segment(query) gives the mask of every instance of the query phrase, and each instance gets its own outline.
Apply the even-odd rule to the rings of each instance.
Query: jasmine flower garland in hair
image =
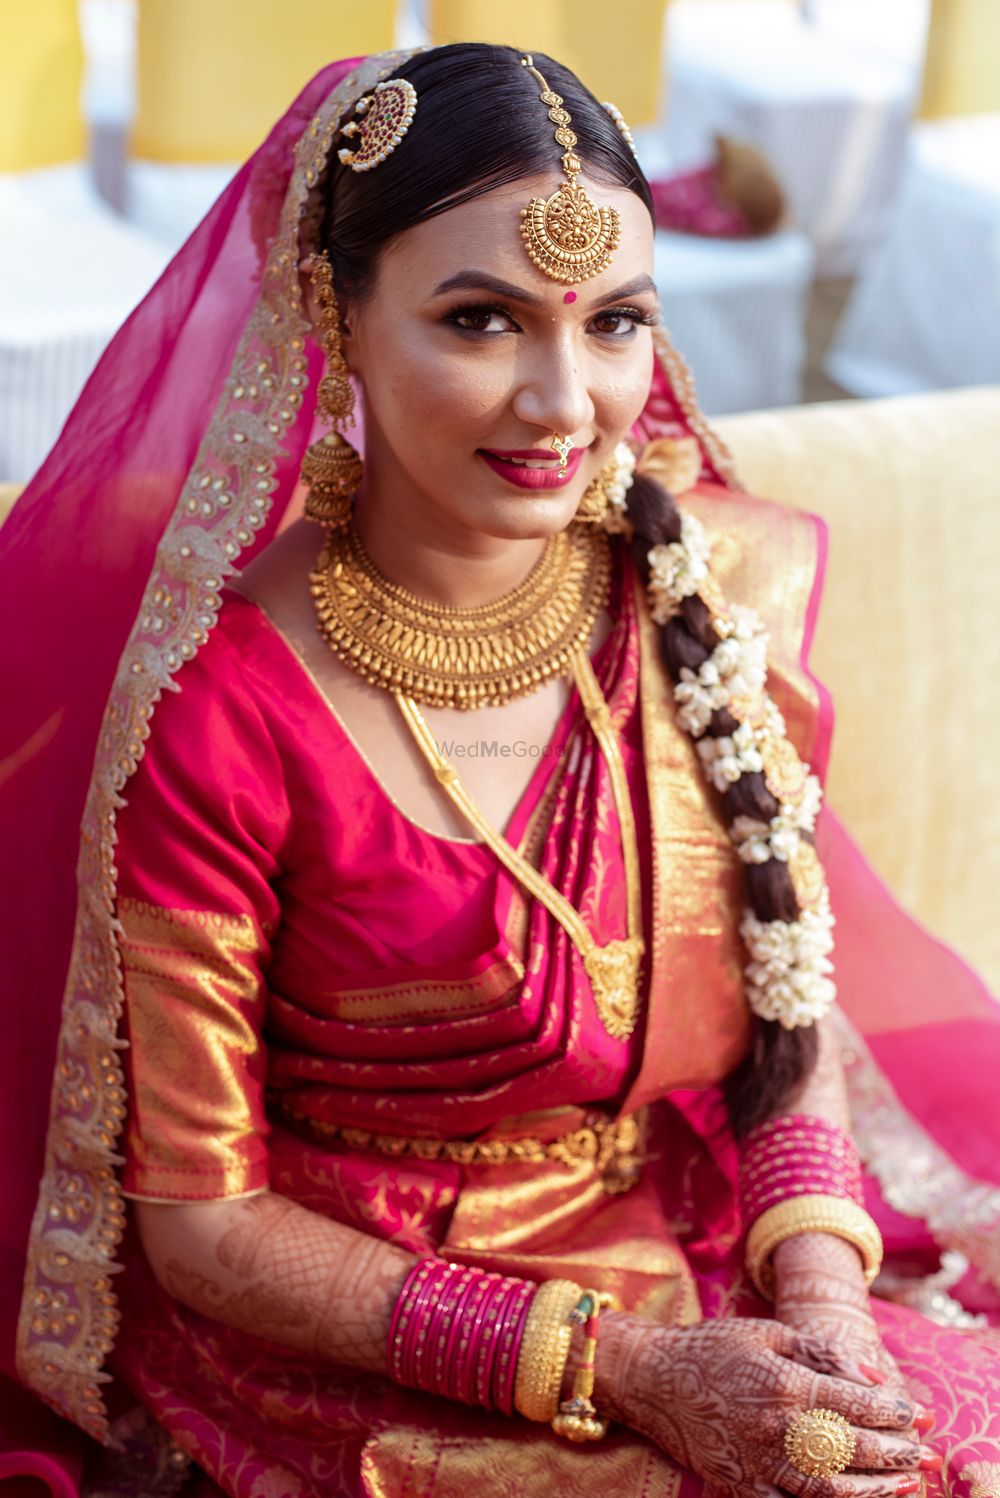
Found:
[[[698,669],[682,667],[673,688],[680,724],[695,741],[707,779],[722,794],[747,774],[767,774],[769,764],[797,765],[803,773],[792,776],[793,794],[783,784],[778,813],[767,821],[739,814],[729,832],[742,862],[760,867],[774,860],[787,867],[801,912],[795,921],[763,920],[747,908],[739,928],[750,959],[744,970],[748,1003],[755,1015],[789,1029],[811,1025],[824,1016],[836,997],[831,964],[833,918],[827,887],[810,841],[823,796],[818,778],[798,762],[779,709],[766,691],[768,634],[760,618],[751,608],[710,603],[718,643]],[[681,612],[685,599],[714,593],[709,569],[710,549],[704,529],[695,516],[682,513],[680,540],[650,548],[648,594],[653,619],[662,626]],[[728,733],[713,735],[708,732],[715,712],[725,710],[737,725]]]

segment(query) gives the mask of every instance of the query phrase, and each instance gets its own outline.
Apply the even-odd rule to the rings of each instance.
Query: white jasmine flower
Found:
[[[823,793],[819,779],[815,774],[809,773],[806,778],[801,795],[793,811],[796,824],[800,830],[811,833],[815,831],[816,822],[822,805]]]
[[[680,679],[674,686],[674,697],[679,709],[678,717],[684,729],[698,740],[707,728],[716,709],[726,705],[728,694],[718,681],[717,673],[710,669],[710,662],[705,662],[697,673],[686,667],[681,668]]]
[[[759,771],[763,768],[763,762],[752,727],[747,724],[740,724],[732,735],[700,739],[697,747],[708,777],[717,790],[723,792],[744,774]]]
[[[608,502],[608,511],[603,523],[604,529],[611,533],[620,533],[627,529],[626,513],[628,492],[633,485],[636,457],[628,443],[620,442],[615,451],[615,470],[613,476],[605,482],[605,492]]]
[[[748,999],[752,1010],[762,1018],[780,1023],[786,1028],[811,1024],[823,1017],[836,996],[835,985],[828,975],[834,970],[827,956],[833,947],[832,934],[833,918],[825,897],[819,910],[804,912],[797,922],[761,922],[751,910],[745,914],[740,929],[751,960],[745,969]]]
[[[651,548],[647,557],[650,568],[649,590],[652,616],[657,623],[662,624],[677,613],[684,598],[695,595],[699,585],[708,576],[708,562],[710,551],[703,527],[694,516],[684,513],[681,519],[681,537],[679,541],[667,544],[659,544]]]

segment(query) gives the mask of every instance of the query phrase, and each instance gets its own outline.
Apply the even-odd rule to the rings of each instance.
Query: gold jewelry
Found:
[[[486,820],[441,752],[413,698],[396,692],[396,700],[418,744],[447,795],[505,867],[557,920],[578,950],[591,983],[595,1004],[603,1028],[614,1039],[626,1039],[636,1027],[639,1009],[639,973],[645,946],[641,932],[641,890],[638,846],[634,815],[620,750],[608,709],[588,656],[582,650],[572,657],[571,668],[586,714],[607,762],[621,834],[627,898],[627,936],[599,946],[574,906]]]
[[[568,1316],[583,1294],[582,1288],[574,1282],[557,1279],[542,1283],[529,1310],[516,1368],[514,1404],[517,1411],[530,1420],[549,1424],[557,1413],[560,1393],[571,1341],[573,1325]]]
[[[521,212],[522,222],[521,231],[529,256],[542,272],[555,280],[568,283],[578,283],[597,275],[607,268],[620,241],[621,226],[619,212],[612,208],[597,208],[576,181],[583,164],[573,150],[579,139],[571,127],[571,115],[563,107],[563,97],[550,90],[542,74],[534,67],[532,56],[526,55],[520,60],[541,86],[540,101],[548,106],[549,119],[556,125],[555,139],[564,149],[562,169],[567,179],[549,199],[533,198]]]
[[[517,588],[492,603],[469,608],[451,608],[427,601],[386,579],[373,562],[354,526],[332,531],[310,581],[321,633],[334,653],[372,684],[405,694],[426,705],[471,709],[502,704],[531,692],[567,670],[572,656],[589,642],[595,620],[606,602],[611,571],[607,538],[569,530],[551,537],[533,571]]]
[[[770,1260],[777,1247],[789,1238],[811,1232],[830,1233],[854,1245],[863,1260],[866,1284],[871,1285],[881,1268],[883,1249],[881,1234],[871,1215],[851,1199],[824,1195],[803,1195],[778,1203],[755,1220],[747,1236],[746,1261],[748,1274],[759,1292],[768,1299],[773,1299],[774,1275]]]
[[[603,101],[601,106],[610,117],[625,140],[633,156],[638,159],[638,150],[630,128],[620,110],[611,101]]]
[[[800,1414],[793,1419],[785,1432],[784,1449],[789,1462],[805,1476],[827,1478],[841,1473],[851,1465],[856,1450],[856,1435],[850,1423],[840,1414],[824,1408],[814,1408]]]
[[[363,468],[361,457],[336,429],[353,421],[354,394],[341,344],[340,319],[331,266],[327,252],[312,255],[310,276],[318,309],[319,337],[326,360],[326,370],[317,388],[317,402],[321,416],[330,421],[335,429],[306,449],[300,475],[309,488],[305,506],[305,517],[329,528],[344,526],[350,518],[352,498],[362,480]]]
[[[610,533],[630,532],[630,526],[626,513],[628,491],[632,485],[636,459],[627,443],[621,442],[612,457],[584,492],[574,516],[575,522],[587,525],[598,525]]]
[[[418,94],[410,82],[400,77],[378,83],[372,93],[356,101],[355,110],[362,122],[352,120],[342,128],[341,134],[348,137],[358,137],[360,142],[357,150],[342,149],[338,151],[338,159],[355,172],[365,172],[381,164],[398,146],[407,132],[415,114]]]
[[[595,1382],[595,1365],[599,1320],[602,1298],[596,1291],[586,1291],[570,1315],[571,1323],[585,1325],[585,1334],[580,1363],[575,1373],[572,1396],[560,1404],[559,1411],[550,1423],[556,1434],[575,1442],[581,1442],[601,1439],[607,1432],[609,1421],[599,1417],[592,1401]]]
[[[447,1139],[381,1134],[316,1118],[283,1104],[283,1114],[322,1138],[333,1139],[351,1149],[380,1153],[393,1158],[414,1158],[426,1161],[445,1161],[466,1166],[490,1166],[533,1165],[555,1162],[572,1171],[587,1163],[603,1178],[602,1184],[607,1194],[621,1194],[635,1184],[643,1163],[645,1118],[644,1111],[614,1119],[597,1114],[590,1115],[581,1127],[549,1141],[536,1136],[460,1139]]]
[[[568,435],[564,436],[553,433],[550,445],[554,451],[558,452],[559,460],[558,473],[560,477],[565,476],[568,464],[568,455],[575,445],[572,438]]]

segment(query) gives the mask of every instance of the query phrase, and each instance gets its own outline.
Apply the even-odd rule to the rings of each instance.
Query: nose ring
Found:
[[[554,433],[550,444],[553,450],[558,453],[559,459],[558,475],[563,478],[567,474],[568,455],[575,445],[572,438],[568,435],[564,436]]]

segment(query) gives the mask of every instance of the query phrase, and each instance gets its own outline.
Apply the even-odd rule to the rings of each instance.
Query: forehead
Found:
[[[435,286],[456,272],[470,267],[514,281],[540,296],[551,290],[554,301],[561,301],[566,287],[543,274],[530,260],[521,234],[521,211],[534,196],[546,198],[556,192],[563,180],[557,162],[551,174],[528,177],[494,189],[435,216],[404,232],[388,246],[380,262],[380,276],[390,283],[406,285],[414,295],[429,295]],[[653,268],[653,224],[642,199],[628,189],[595,183],[582,174],[578,180],[596,206],[616,209],[621,219],[621,240],[607,269],[586,283],[589,298]]]

